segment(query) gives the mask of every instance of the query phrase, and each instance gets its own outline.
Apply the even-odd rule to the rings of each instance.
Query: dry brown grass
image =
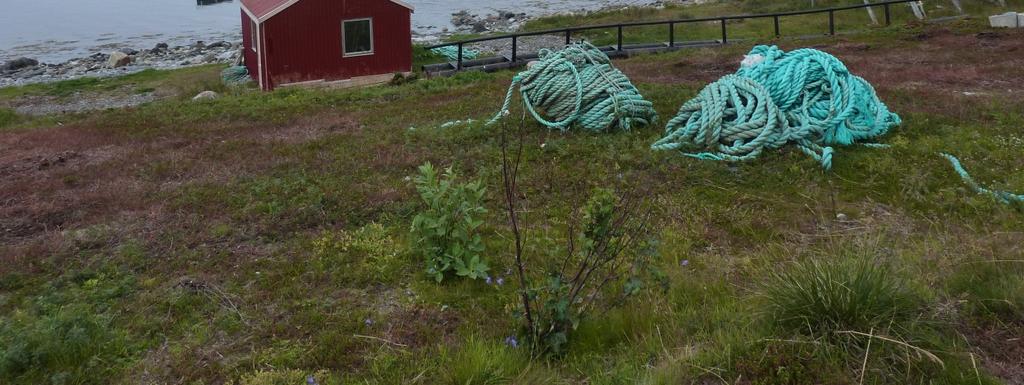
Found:
[[[1024,55],[1024,33],[1017,31],[986,32],[974,34],[957,33],[948,29],[935,29],[919,35],[911,42],[900,41],[879,43],[852,42],[841,38],[836,41],[812,46],[838,56],[853,73],[863,77],[876,86],[883,96],[896,90],[908,91],[926,98],[919,103],[922,109],[957,116],[971,109],[972,95],[1002,95],[1022,97],[1024,80]],[[706,48],[684,56],[667,68],[663,61],[627,61],[619,65],[634,81],[663,84],[679,84],[698,88],[736,70],[745,51],[741,47],[724,48]],[[779,42],[781,49],[790,50],[805,47],[806,43],[788,40]]]
[[[203,124],[199,129],[212,133],[206,136],[187,133],[143,138],[130,137],[100,126],[90,118],[74,125],[0,133],[0,244],[0,260],[8,262],[26,261],[53,253],[60,248],[51,240],[64,238],[63,231],[96,225],[138,220],[174,227],[188,225],[172,223],[188,219],[166,210],[165,193],[195,182],[223,183],[243,175],[254,175],[283,161],[274,151],[282,145],[292,145],[316,140],[326,135],[352,133],[359,130],[359,123],[349,115],[333,113],[301,118],[286,126],[261,123]]]

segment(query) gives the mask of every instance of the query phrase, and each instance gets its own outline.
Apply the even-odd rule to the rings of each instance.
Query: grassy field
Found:
[[[513,73],[474,73],[360,90],[231,90],[215,101],[192,102],[187,97],[220,71],[214,67],[1,90],[0,99],[122,89],[181,89],[174,96],[133,108],[35,118],[0,109],[0,384],[300,384],[311,375],[318,384],[860,384],[1016,384],[1024,379],[1024,208],[1000,204],[965,187],[938,152],[957,154],[981,184],[1024,192],[1023,31],[987,30],[978,19],[939,25],[904,23],[858,35],[776,42],[787,50],[809,45],[833,53],[870,82],[904,123],[882,139],[888,149],[839,148],[830,173],[793,147],[771,152],[751,162],[732,165],[691,159],[647,148],[661,136],[661,125],[619,133],[551,132],[530,121],[521,173],[522,197],[529,205],[526,260],[539,267],[563,253],[567,218],[593,188],[647,188],[659,267],[669,284],[579,323],[561,357],[532,357],[524,345],[512,347],[505,340],[520,333],[510,234],[503,208],[498,129],[478,123],[496,113]],[[479,180],[486,189],[481,237],[492,275],[506,282],[429,278],[410,232],[411,219],[424,208],[411,178],[422,163],[457,167],[463,180]],[[663,122],[707,83],[734,71],[750,43],[638,57],[615,61],[655,106]],[[478,122],[442,128],[443,123],[468,117]]]

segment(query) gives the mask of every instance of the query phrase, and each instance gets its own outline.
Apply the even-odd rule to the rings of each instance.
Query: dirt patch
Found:
[[[980,365],[984,367],[988,373],[1003,380],[1008,384],[1024,384],[1024,325],[1011,325],[1007,327],[1004,326],[966,330],[961,331],[975,349],[975,353],[978,357]]]
[[[268,127],[254,132],[254,139],[263,142],[277,142],[291,144],[301,143],[315,140],[332,133],[351,133],[363,129],[357,119],[347,115],[333,114],[327,113],[313,117],[307,117],[283,128],[277,127]]]
[[[50,155],[36,155],[25,158],[6,164],[0,165],[0,177],[14,177],[17,175],[31,173],[35,171],[44,171],[53,167],[59,167],[67,165],[69,162],[81,158],[81,154],[73,151],[65,151]]]
[[[420,347],[432,345],[441,341],[447,345],[454,341],[455,332],[460,321],[457,315],[452,311],[420,306],[413,307],[399,310],[391,313],[384,333],[385,339],[411,347]]]
[[[925,88],[931,92],[952,93],[962,93],[966,91],[989,92],[1019,92],[1024,73],[1018,70],[1024,63],[1024,57],[1018,53],[1024,48],[1024,34],[1014,32],[1012,37],[1003,38],[1003,33],[958,34],[946,29],[928,30],[927,38],[905,46],[889,46],[865,50],[852,44],[836,44],[824,49],[843,60],[852,72],[864,77],[879,89],[912,89]]]
[[[360,129],[359,122],[349,115],[324,113],[285,125],[231,123],[227,124],[205,123],[199,129],[207,135],[195,135],[193,131],[185,130],[158,137],[134,138],[110,128],[97,128],[87,121],[77,125],[0,133],[0,240],[9,246],[29,242],[45,234],[133,217],[133,212],[144,213],[147,219],[166,224],[175,221],[171,217],[185,215],[163,212],[167,194],[190,183],[225,183],[240,176],[265,170],[288,160],[278,154],[282,145],[295,145],[318,139],[330,134],[357,133]],[[16,248],[0,248],[0,258]]]
[[[700,87],[721,77],[736,71],[742,58],[742,54],[738,55],[733,50],[716,48],[704,48],[682,58],[666,67],[666,62],[655,60],[628,60],[619,62],[615,64],[635,82],[662,84],[683,84],[696,87]]]
[[[1024,66],[1024,33],[1018,31],[963,34],[937,27],[928,31],[912,43],[889,43],[876,45],[840,40],[815,47],[839,57],[854,74],[864,77],[883,93],[890,90],[920,90],[924,92],[941,94],[947,98],[951,94],[961,95],[974,93],[1017,94],[1023,93],[1024,71],[1018,70]],[[668,67],[664,61],[650,60],[626,60],[615,63],[636,82],[667,84],[681,84],[701,87],[727,74],[735,72],[743,55],[728,47],[700,49],[682,57]],[[807,47],[799,42],[787,41],[779,44],[786,51]]]

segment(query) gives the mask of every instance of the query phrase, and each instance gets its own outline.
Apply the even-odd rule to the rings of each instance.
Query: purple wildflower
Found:
[[[689,260],[687,259],[685,259],[680,262],[680,265],[684,267],[689,265]]]
[[[364,320],[364,324],[367,326],[370,326],[374,324],[374,321],[372,319],[368,318]]]
[[[488,285],[492,284],[492,277],[488,275],[488,276],[485,277],[485,283]]]
[[[310,375],[306,377],[306,383],[309,385],[318,385],[318,384],[315,379],[312,375]]]
[[[504,279],[499,277],[496,281],[496,283],[498,286],[502,286],[504,283]]]
[[[513,336],[507,336],[505,340],[505,344],[513,348],[517,348],[519,344],[517,339]]]

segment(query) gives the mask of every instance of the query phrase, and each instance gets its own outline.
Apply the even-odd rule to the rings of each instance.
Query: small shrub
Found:
[[[478,230],[484,221],[477,219],[487,211],[481,204],[485,191],[480,182],[456,183],[457,176],[452,167],[447,168],[440,176],[429,162],[419,167],[420,174],[415,178],[416,187],[427,208],[414,217],[411,228],[416,248],[426,260],[426,273],[440,283],[449,274],[476,279],[485,277],[489,268],[481,257],[484,247]]]
[[[651,217],[651,209],[642,198],[643,193],[630,193],[621,198],[611,189],[596,189],[584,207],[570,221],[565,252],[559,263],[545,266],[546,274],[543,284],[528,276],[524,254],[524,225],[518,213],[521,209],[518,176],[522,159],[525,125],[520,123],[518,127],[518,144],[514,153],[510,154],[509,132],[507,124],[503,124],[501,133],[502,169],[505,205],[514,242],[514,264],[520,287],[518,314],[523,320],[526,340],[535,353],[542,355],[559,356],[566,352],[571,332],[577,328],[581,320],[596,312],[601,314],[621,305],[647,287],[649,281],[658,281],[663,290],[668,288],[667,277],[653,263],[658,257],[656,243],[648,238],[647,227]]]
[[[361,271],[368,272],[370,276],[379,281],[386,281],[396,270],[399,265],[400,250],[396,243],[388,233],[385,227],[377,223],[372,223],[355,231],[325,232],[320,237],[313,241],[313,252],[318,257],[323,269],[329,268],[328,264],[355,263]]]
[[[772,274],[772,278],[763,289],[770,317],[775,326],[789,332],[815,337],[820,336],[830,337],[841,331],[869,332],[902,327],[914,317],[918,304],[913,294],[888,267],[867,260],[848,262],[822,262],[811,260],[787,266]]]
[[[534,335],[543,352],[554,355],[564,354],[570,334],[589,313],[596,311],[601,313],[622,304],[627,299],[640,293],[652,280],[667,285],[666,279],[651,263],[658,257],[653,243],[642,246],[646,215],[637,212],[637,204],[626,199],[621,199],[609,189],[597,189],[582,210],[582,225],[578,234],[569,234],[570,244],[560,268],[549,273],[543,285],[529,290],[530,297],[535,298],[539,310],[534,321]]]

